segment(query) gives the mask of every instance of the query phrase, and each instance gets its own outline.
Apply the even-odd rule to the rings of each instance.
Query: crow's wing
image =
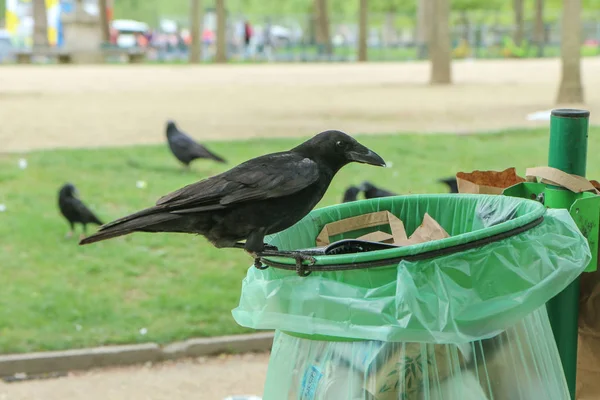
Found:
[[[319,176],[319,168],[317,163],[309,159],[294,153],[282,152],[258,157],[241,164],[226,172],[196,183],[189,185],[159,199],[156,203],[157,207],[178,212],[188,212],[205,211],[225,208],[236,203],[274,198],[290,195],[306,188],[318,180]]]
[[[71,204],[76,210],[82,221],[87,222],[97,223],[101,225],[102,223],[90,209],[80,200],[76,198],[73,198]]]
[[[177,149],[183,151],[189,151],[193,146],[197,144],[194,140],[183,132],[178,131],[170,137],[169,140],[172,146]]]

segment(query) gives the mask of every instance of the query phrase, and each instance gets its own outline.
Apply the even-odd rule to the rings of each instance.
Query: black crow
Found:
[[[341,202],[349,202],[356,201],[357,199],[358,194],[360,193],[360,189],[354,186],[349,186],[346,190],[343,197],[343,201]]]
[[[363,192],[366,199],[370,199],[382,197],[396,196],[398,194],[377,187],[368,181],[364,181],[360,186],[360,190]]]
[[[124,217],[100,227],[98,232],[82,240],[79,244],[87,244],[135,232],[174,232],[200,234],[204,236],[217,248],[242,248],[256,258],[262,255],[290,254],[294,252],[276,252],[273,246],[265,246],[263,236],[281,231],[293,225],[309,213],[322,198],[336,173],[348,163],[356,162],[385,167],[385,162],[381,157],[346,134],[334,129],[320,133],[289,151],[274,153],[251,159],[223,173],[186,186],[160,198],[154,206]]]
[[[457,181],[456,177],[447,177],[449,178],[439,179],[438,181],[439,183],[443,183],[447,185],[450,189],[450,193],[458,193],[458,190]]]
[[[197,142],[185,133],[179,130],[174,121],[168,121],[167,123],[166,134],[169,147],[175,157],[188,168],[190,163],[195,159],[202,158],[211,159],[218,162],[225,163],[227,162],[221,157],[211,152],[205,147]]]
[[[71,237],[73,233],[75,223],[81,223],[83,227],[83,233],[86,234],[86,225],[90,223],[99,225],[103,224],[86,206],[82,201],[77,198],[77,190],[72,183],[65,183],[59,191],[58,200],[59,209],[62,214],[68,221],[70,225],[70,231],[67,233],[67,237]]]

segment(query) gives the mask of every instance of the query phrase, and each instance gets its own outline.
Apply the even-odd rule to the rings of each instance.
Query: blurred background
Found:
[[[110,345],[155,343],[161,346],[181,340],[251,333],[234,322],[230,311],[238,305],[241,284],[253,260],[241,251],[213,248],[202,236],[140,233],[84,247],[77,244],[83,230],[78,223],[73,230],[59,208],[59,191],[69,182],[77,189],[77,197],[104,223],[154,204],[159,197],[183,186],[224,171],[252,157],[289,149],[323,130],[338,129],[352,135],[386,159],[387,169],[352,164],[339,171],[318,207],[340,204],[347,188],[368,182],[393,194],[447,193],[452,190],[440,180],[454,177],[459,171],[516,169],[521,176],[528,167],[547,165],[550,110],[562,106],[591,110],[587,178],[600,180],[600,167],[593,156],[600,152],[600,36],[600,0],[0,0],[0,339],[0,372],[4,371],[4,355],[79,349]],[[190,358],[185,361],[68,374],[57,380],[26,380],[37,375],[26,370],[13,372],[0,383],[0,399],[221,399],[234,394],[261,395],[269,354]],[[168,120],[227,162],[198,158],[186,169],[169,150],[165,133]],[[87,235],[98,227],[87,224]]]
[[[191,49],[200,47],[203,61],[215,61],[218,47],[216,38],[220,28],[226,36],[219,49],[231,62],[309,62],[318,60],[341,61],[355,61],[360,58],[358,51],[360,36],[360,12],[368,14],[368,23],[364,37],[367,47],[366,57],[373,61],[406,61],[426,58],[426,32],[427,20],[426,1],[368,0],[361,9],[360,1],[330,0],[315,1],[305,0],[255,0],[199,1],[197,5],[184,0],[80,0],[1,0],[0,8],[4,13],[3,29],[0,33],[0,58],[10,60],[14,51],[30,47],[35,43],[34,26],[46,25],[49,45],[59,47],[70,46],[65,36],[63,19],[73,14],[76,6],[103,21],[103,41],[122,48],[140,47],[147,50],[147,61],[158,62],[186,61]],[[488,0],[452,0],[449,19],[452,56],[458,59],[522,58],[555,57],[560,54],[561,0]],[[583,0],[581,19],[583,57],[598,55],[600,3],[596,0]],[[193,24],[200,24],[200,38],[193,44]],[[197,12],[190,18],[191,7],[196,7]]]

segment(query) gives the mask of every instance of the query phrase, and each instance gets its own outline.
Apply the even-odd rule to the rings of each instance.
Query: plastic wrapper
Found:
[[[582,272],[591,259],[589,247],[566,210],[547,210],[539,202],[503,196],[450,194],[401,196],[354,202],[315,210],[294,226],[269,238],[270,243],[286,250],[314,247],[316,238],[326,224],[353,216],[380,211],[389,211],[403,221],[407,234],[412,234],[423,220],[426,212],[451,236],[444,239],[386,250],[346,255],[317,257],[316,266],[406,257],[452,250],[449,254],[433,256],[419,260],[402,260],[385,267],[326,272],[314,272],[307,277],[300,277],[293,271],[271,268],[262,271],[251,266],[243,283],[239,306],[233,310],[233,316],[240,325],[256,329],[273,329],[292,332],[311,338],[365,339],[386,342],[414,342],[436,344],[460,344],[493,337],[515,324],[560,292]],[[355,237],[386,228],[371,227],[351,233]],[[331,240],[349,238],[346,233]]]
[[[416,343],[389,343],[377,341],[361,341],[331,342],[299,338],[277,331],[269,364],[263,400],[498,400],[569,400],[569,394],[545,308],[541,307],[515,325],[495,337],[461,345]]]

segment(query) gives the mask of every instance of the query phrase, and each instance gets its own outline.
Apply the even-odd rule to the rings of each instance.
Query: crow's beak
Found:
[[[353,161],[361,163],[364,163],[372,165],[385,167],[386,165],[385,161],[377,154],[369,149],[363,146],[362,145],[359,149],[348,152],[348,158]]]

